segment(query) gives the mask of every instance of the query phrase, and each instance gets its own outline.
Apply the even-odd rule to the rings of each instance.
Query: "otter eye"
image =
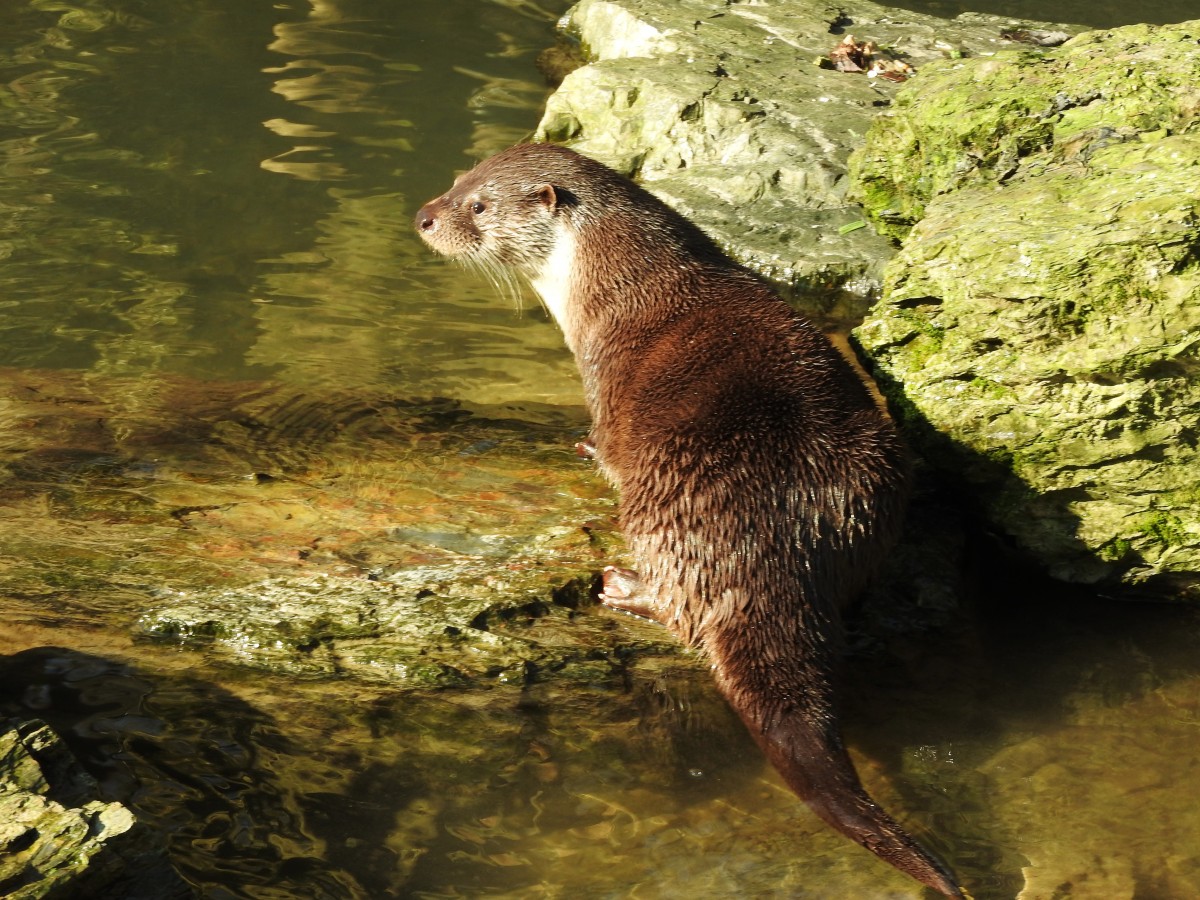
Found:
[[[470,206],[471,212],[476,215],[482,214],[487,208],[485,203],[481,201],[475,201]]]

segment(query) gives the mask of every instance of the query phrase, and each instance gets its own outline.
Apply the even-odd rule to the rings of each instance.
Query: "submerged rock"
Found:
[[[892,100],[898,85],[886,79],[834,70],[827,58],[849,34],[918,69],[933,59],[990,52],[1009,43],[1000,36],[1009,20],[968,14],[952,21],[857,0],[836,6],[799,0],[771,4],[731,3],[717,6],[702,0],[583,0],[565,16],[565,27],[580,39],[592,62],[570,74],[550,99],[537,136],[563,142],[637,177],[650,189],[712,234],[739,259],[825,313],[858,318],[877,287],[889,244],[863,225],[860,210],[846,198],[846,161],[851,150],[860,145],[873,115]]]
[[[880,226],[898,236],[916,222],[886,270],[883,299],[856,334],[914,438],[929,458],[971,486],[988,517],[1061,580],[1122,583],[1161,596],[1200,598],[1200,192],[1200,52],[1200,21],[1171,26],[1136,26],[1080,35],[1055,51],[1024,50],[931,66],[898,96],[895,109],[879,118],[854,166],[858,194]]]
[[[65,373],[0,371],[0,407],[27,427],[14,431],[21,444],[0,450],[0,566],[5,567],[6,612],[35,620],[46,607],[68,610],[82,621],[118,621],[142,638],[169,641],[249,666],[306,674],[352,674],[409,687],[589,679],[621,673],[631,658],[680,652],[664,629],[609,611],[595,613],[589,590],[593,574],[620,555],[611,493],[591,466],[572,451],[587,421],[572,410],[472,406],[447,400],[357,396],[266,383],[206,384],[179,379],[111,380]]]
[[[577,613],[578,605],[590,603],[588,579],[572,578],[571,563],[556,564],[551,557],[524,556],[508,560],[502,567],[491,561],[405,568],[376,581],[328,574],[295,576],[230,587],[181,592],[138,620],[137,629],[145,636],[209,649],[244,665],[309,675],[352,675],[401,687],[468,687],[498,683],[527,684],[548,679],[588,682],[622,676],[631,659],[648,655],[675,655],[679,650],[666,634],[649,623]]]

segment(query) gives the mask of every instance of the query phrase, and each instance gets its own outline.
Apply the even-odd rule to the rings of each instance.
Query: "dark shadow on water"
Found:
[[[179,874],[203,897],[377,898],[419,896],[485,896],[536,890],[546,875],[540,842],[579,829],[608,826],[613,806],[580,811],[581,798],[598,791],[618,798],[635,791],[661,795],[664,805],[737,786],[755,773],[743,763],[749,744],[725,737],[736,724],[699,669],[623,686],[619,679],[587,687],[538,684],[479,692],[403,693],[330,681],[318,684],[232,671],[229,679],[264,700],[261,705],[202,678],[163,674],[63,648],[43,647],[0,658],[0,717],[39,718],[51,726],[100,785],[103,799],[124,803],[145,824],[165,835],[169,857]],[[281,703],[293,712],[275,716],[276,693],[304,695]]]
[[[297,897],[326,898],[366,897],[352,876],[321,858],[319,845],[307,832],[307,820],[318,803],[291,791],[279,763],[302,752],[283,735],[269,717],[213,684],[181,678],[168,685],[117,662],[61,648],[49,647],[25,651],[0,660],[0,715],[45,720],[64,740],[85,770],[99,781],[103,798],[129,806],[141,822],[167,833],[169,855],[178,872],[206,897],[249,897],[257,884]]]

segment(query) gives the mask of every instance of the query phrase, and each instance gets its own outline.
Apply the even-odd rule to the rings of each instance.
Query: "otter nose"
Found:
[[[422,233],[431,233],[437,230],[438,224],[438,220],[434,212],[432,202],[423,206],[417,213],[414,222],[416,229]]]

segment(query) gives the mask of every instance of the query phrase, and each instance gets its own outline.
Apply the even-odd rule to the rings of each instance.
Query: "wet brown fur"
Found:
[[[908,480],[905,454],[895,429],[847,362],[811,323],[796,314],[759,279],[727,258],[701,231],[641,188],[598,163],[559,146],[526,144],[509,149],[479,165],[417,214],[417,228],[432,248],[486,268],[514,268],[530,278],[554,313],[577,360],[594,424],[590,439],[601,468],[621,492],[621,527],[638,568],[638,580],[610,571],[604,598],[609,605],[653,618],[710,655],[718,686],[790,787],[826,821],[894,866],[948,897],[964,896],[947,870],[917,844],[864,791],[841,740],[835,691],[842,641],[840,611],[887,551],[900,524]]]

